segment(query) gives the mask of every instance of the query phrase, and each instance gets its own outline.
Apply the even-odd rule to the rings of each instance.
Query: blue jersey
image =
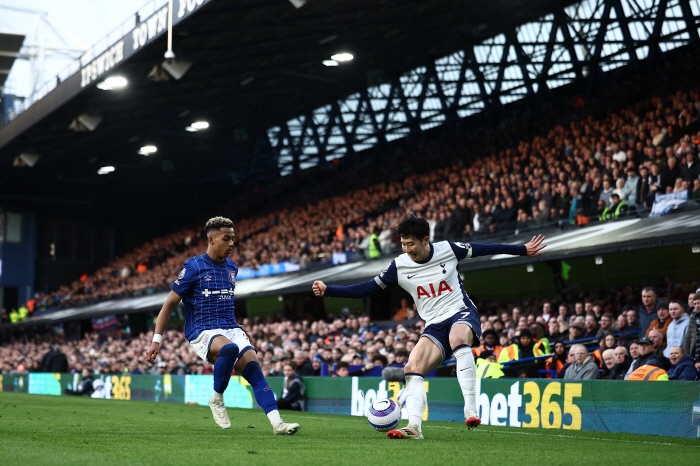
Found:
[[[187,260],[177,278],[171,285],[171,289],[180,296],[185,306],[185,335],[188,341],[194,341],[203,330],[239,328],[236,322],[234,309],[234,295],[235,283],[238,269],[235,263],[228,258],[222,263],[216,262],[205,253]]]

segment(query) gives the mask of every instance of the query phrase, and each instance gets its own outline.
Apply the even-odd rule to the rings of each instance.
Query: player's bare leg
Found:
[[[423,439],[421,428],[423,414],[427,405],[427,397],[423,376],[436,368],[440,365],[442,358],[441,350],[433,341],[426,337],[421,339],[411,352],[407,363],[404,369],[406,380],[404,391],[409,419],[408,427],[389,431],[387,437],[393,439]]]
[[[285,423],[282,419],[279,413],[274,395],[265,378],[261,370],[257,356],[254,350],[248,350],[241,355],[235,366],[236,372],[242,375],[251,385],[257,402],[264,410],[272,426],[275,435],[295,435],[300,429],[300,425],[296,423]]]
[[[457,365],[457,377],[465,400],[464,415],[466,424],[470,430],[479,426],[481,422],[478,413],[476,402],[476,393],[475,362],[473,357],[472,348],[477,342],[476,338],[473,331],[469,325],[460,323],[456,323],[452,328],[449,335],[449,339],[450,345],[453,350]]]

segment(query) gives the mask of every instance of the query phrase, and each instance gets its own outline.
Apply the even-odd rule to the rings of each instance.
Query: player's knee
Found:
[[[404,372],[405,374],[412,373],[416,373],[416,366],[409,360],[404,367]]]
[[[453,350],[461,346],[468,345],[468,343],[465,338],[461,337],[450,337],[449,340],[450,345]]]
[[[239,351],[239,347],[235,344],[233,343],[229,343],[221,348],[219,352],[219,356],[223,357],[225,356],[229,356],[233,355],[234,357],[238,355]]]

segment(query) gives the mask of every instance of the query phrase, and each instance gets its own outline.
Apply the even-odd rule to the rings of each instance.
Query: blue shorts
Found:
[[[462,310],[456,313],[451,317],[442,322],[428,325],[425,329],[421,338],[426,337],[431,339],[440,349],[442,353],[442,362],[451,355],[453,350],[450,345],[449,340],[449,334],[452,328],[456,324],[466,324],[470,326],[474,333],[478,341],[476,342],[475,347],[480,346],[481,333],[480,316],[474,307],[470,309]]]

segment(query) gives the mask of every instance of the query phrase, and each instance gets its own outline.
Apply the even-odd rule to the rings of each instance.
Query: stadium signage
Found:
[[[481,380],[477,379],[478,402],[480,415],[483,424],[490,425],[518,427],[581,430],[582,420],[581,410],[573,399],[582,397],[582,388],[581,383],[573,383],[551,382],[543,385],[533,381],[513,383],[507,395],[500,392],[491,395],[481,392]]]
[[[477,400],[483,424],[524,428],[564,429],[661,435],[696,438],[698,428],[693,425],[693,404],[698,396],[698,382],[619,382],[603,380],[587,381],[568,381],[500,379],[477,379]],[[381,398],[397,399],[403,384],[399,382],[387,382],[377,377],[306,377],[304,381],[307,391],[307,406],[309,411],[319,413],[364,416],[372,402]],[[213,375],[124,375],[97,376],[104,382],[104,391],[91,396],[111,399],[206,404],[210,398]],[[425,382],[429,404],[423,416],[424,420],[463,423],[463,395],[455,378],[427,378]],[[75,387],[80,381],[80,374],[31,373],[23,375],[0,375],[0,392],[18,392],[47,395],[63,395],[66,389]],[[226,393],[226,407],[257,408],[250,385],[241,376],[233,376]],[[267,380],[277,397],[281,395],[284,382],[283,377],[272,377]]]
[[[167,29],[168,13],[168,6],[166,5],[133,29],[131,37],[133,42],[132,49],[135,51],[156,37]]]
[[[168,5],[165,5],[150,16],[140,21],[133,29],[107,50],[81,68],[81,89],[96,81],[103,75],[128,58],[144,46],[166,32],[168,27]],[[190,15],[203,5],[213,0],[174,0],[173,13],[173,26]]]
[[[81,87],[85,87],[113,68],[118,64],[124,60],[124,52],[125,44],[124,40],[120,40],[106,51],[81,69]]]

